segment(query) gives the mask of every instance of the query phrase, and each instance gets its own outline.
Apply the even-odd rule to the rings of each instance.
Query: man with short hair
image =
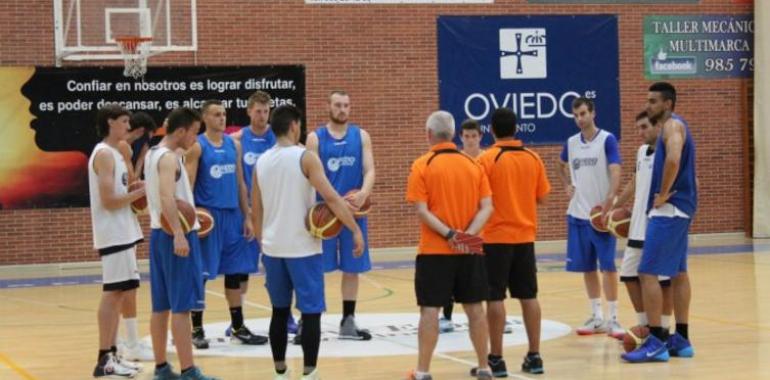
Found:
[[[456,131],[453,116],[445,111],[436,111],[426,121],[426,134],[431,147],[430,151],[416,160],[412,165],[408,181],[406,200],[414,205],[420,222],[420,239],[415,271],[415,292],[420,311],[420,318],[418,334],[418,361],[416,369],[409,375],[411,380],[423,380],[432,379],[429,372],[432,355],[438,340],[438,314],[440,308],[453,300],[463,304],[469,323],[469,333],[477,356],[478,366],[475,375],[478,379],[493,379],[487,363],[488,330],[482,302],[486,300],[488,291],[486,263],[483,255],[472,252],[459,238],[478,235],[492,212],[491,191],[484,171],[476,161],[458,150],[452,140]]]
[[[463,146],[463,152],[476,159],[484,152],[480,145],[482,134],[478,121],[471,119],[466,119],[461,125],[461,136],[460,136]]]

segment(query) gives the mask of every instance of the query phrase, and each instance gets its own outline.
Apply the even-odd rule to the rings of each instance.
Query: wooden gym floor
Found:
[[[622,363],[619,357],[622,350],[618,342],[605,336],[578,337],[574,332],[543,342],[541,350],[547,374],[541,376],[521,374],[518,370],[526,345],[506,346],[505,353],[511,379],[639,379],[660,378],[683,379],[770,379],[770,254],[770,241],[743,239],[735,235],[692,236],[690,264],[693,292],[690,333],[696,352],[694,359],[672,359],[669,363],[641,364],[634,365]],[[97,344],[96,312],[101,286],[93,281],[98,278],[99,267],[91,263],[26,267],[0,267],[0,379],[89,379],[93,367]],[[369,314],[412,313],[417,321],[410,250],[380,250],[373,254],[376,265],[385,268],[372,270],[362,279],[357,313],[360,320]],[[563,272],[564,242],[538,244],[540,299],[544,319],[562,323],[574,328],[587,318],[588,309],[581,276]],[[367,348],[368,342],[346,342],[344,346],[358,352],[358,357],[324,357],[325,347],[341,344],[323,342],[319,362],[320,373],[325,380],[355,379],[390,380],[401,379],[417,362],[414,354],[383,356]],[[272,366],[269,357],[196,357],[196,362],[206,373],[228,379],[272,379]],[[450,352],[434,357],[431,373],[436,380],[469,379],[467,373],[474,359],[472,351]],[[245,309],[246,319],[269,318],[268,299],[263,286],[264,277],[253,277]],[[206,323],[227,322],[229,318],[220,279],[208,285]],[[148,336],[150,310],[149,283],[143,282],[138,296],[140,333]],[[340,314],[339,274],[327,275],[326,293],[329,313]],[[633,311],[622,284],[619,289],[621,320],[625,327],[636,323]],[[518,304],[508,300],[508,313],[512,320],[519,315]],[[151,379],[152,366],[148,362],[138,379]],[[301,359],[289,359],[296,378],[302,364]],[[464,332],[455,332],[452,339],[465,338]],[[416,348],[416,335],[406,344]],[[461,319],[462,308],[457,306],[454,313]],[[513,335],[524,333],[518,328]],[[172,354],[172,364],[178,366]]]

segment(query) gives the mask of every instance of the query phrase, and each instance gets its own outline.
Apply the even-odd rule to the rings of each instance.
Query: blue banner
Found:
[[[583,96],[594,99],[596,106],[596,123],[598,127],[607,130],[620,137],[619,55],[617,17],[610,15],[586,15],[582,16],[442,16],[438,18],[438,57],[440,108],[452,113],[456,119],[458,131],[456,140],[459,144],[459,123],[466,119],[475,119],[481,123],[483,132],[482,147],[493,144],[489,120],[493,111],[501,107],[513,108],[519,118],[517,137],[529,144],[559,144],[578,131],[571,112],[571,103],[576,97]]]

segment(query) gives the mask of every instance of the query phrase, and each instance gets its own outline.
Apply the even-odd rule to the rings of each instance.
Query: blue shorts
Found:
[[[345,273],[363,273],[371,270],[371,263],[369,255],[368,244],[367,217],[356,219],[356,220],[363,234],[365,244],[364,251],[361,257],[357,258],[353,257],[353,234],[347,227],[343,227],[339,235],[333,239],[323,240],[322,245],[323,249],[324,271],[330,272],[338,269]]]
[[[648,219],[642,256],[638,271],[641,273],[673,277],[687,270],[688,231],[692,219],[677,217],[653,217]]]
[[[616,239],[609,233],[598,232],[591,226],[589,221],[568,216],[567,260],[566,265],[566,270],[572,272],[591,272],[597,270],[597,259],[598,261],[600,270],[604,272],[616,272],[615,260],[616,248]]]
[[[193,310],[201,310],[205,309],[201,253],[197,231],[186,234],[190,249],[188,257],[180,257],[173,253],[173,237],[158,229],[151,230],[149,253],[150,259],[151,292],[152,308],[153,312],[164,312],[169,310],[173,313],[181,313]]]
[[[201,239],[201,246],[203,255],[204,275],[208,280],[213,280],[220,274],[242,274],[255,273],[257,269],[257,258],[249,243],[243,235],[243,219],[240,209],[206,208],[212,214],[214,221],[214,227],[208,236]]]
[[[296,292],[297,301],[295,307],[305,314],[321,313],[325,311],[324,278],[322,254],[317,254],[311,256],[299,258],[279,258],[263,255],[262,260],[265,270],[265,284],[273,307],[280,308],[291,307],[293,292]]]

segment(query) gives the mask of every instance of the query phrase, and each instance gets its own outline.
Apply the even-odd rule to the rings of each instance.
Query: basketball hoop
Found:
[[[120,36],[115,38],[117,43],[120,48],[125,63],[124,76],[136,79],[142,78],[147,71],[147,62],[150,52],[152,37],[128,36]]]

